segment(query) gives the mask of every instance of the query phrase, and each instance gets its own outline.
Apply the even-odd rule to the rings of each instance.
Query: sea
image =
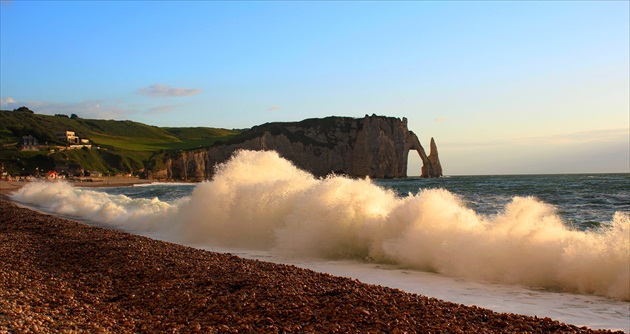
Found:
[[[11,195],[16,202],[63,217],[207,250],[229,253],[247,258],[288,264],[463,304],[488,308],[498,312],[509,312],[550,318],[574,325],[630,332],[630,174],[604,174],[448,176],[440,178],[358,179],[337,175],[319,178],[297,168],[274,152],[239,151],[230,161],[218,166],[212,180],[199,183],[159,183],[107,188],[85,188],[62,182],[37,182],[29,184]]]

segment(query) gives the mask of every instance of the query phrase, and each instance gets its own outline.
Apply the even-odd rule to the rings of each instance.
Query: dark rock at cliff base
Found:
[[[268,123],[254,127],[223,143],[218,143],[208,148],[192,151],[187,151],[165,160],[166,170],[156,174],[174,180],[198,181],[211,179],[216,164],[226,161],[236,150],[274,150],[301,169],[305,170],[317,176],[324,176],[332,173],[348,175],[354,177],[391,178],[407,177],[407,163],[409,151],[415,149],[423,162],[421,169],[423,177],[438,177],[443,174],[437,155],[437,148],[432,140],[431,155],[427,156],[416,135],[407,129],[407,119],[372,115],[363,118],[331,117],[316,119],[308,119],[298,122],[282,122]]]

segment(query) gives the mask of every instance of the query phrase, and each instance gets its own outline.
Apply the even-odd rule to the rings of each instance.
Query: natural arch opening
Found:
[[[407,162],[407,168],[406,175],[409,177],[421,177],[423,162],[419,154],[416,150],[412,149],[408,151]]]

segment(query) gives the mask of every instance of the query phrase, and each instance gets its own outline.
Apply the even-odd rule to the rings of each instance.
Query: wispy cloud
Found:
[[[527,146],[534,146],[547,147],[554,146],[559,147],[575,145],[621,142],[626,142],[630,136],[630,128],[618,128],[616,129],[610,129],[583,131],[568,133],[539,136],[508,138],[499,138],[492,140],[477,141],[473,140],[465,142],[443,142],[440,146],[452,149],[461,149],[465,150],[497,147],[502,146],[522,147]]]
[[[267,107],[267,111],[277,111],[281,109],[281,107],[279,106],[273,106],[268,108]]]
[[[434,119],[434,122],[440,123],[445,122],[448,120],[448,117],[444,117],[444,116],[442,117],[438,117]]]
[[[32,100],[26,101],[17,101],[10,97],[4,97],[0,101],[3,108],[12,109],[22,106],[25,106],[37,113],[53,115],[54,114],[76,114],[80,117],[84,118],[105,119],[121,119],[129,115],[134,114],[143,113],[142,109],[132,109],[123,107],[118,104],[100,100],[91,100],[74,103],[50,102]]]
[[[31,101],[26,102],[25,105],[30,109],[38,113],[49,114],[76,114],[80,117],[84,118],[107,119],[121,119],[128,115],[137,113],[137,110],[130,110],[117,105],[108,103],[100,100],[94,100],[90,101],[85,101],[77,103],[63,103]]]
[[[516,144],[553,145],[567,145],[591,143],[602,143],[616,141],[620,138],[628,139],[630,135],[630,128],[619,128],[615,129],[594,130],[552,135],[518,138],[517,138],[512,141]]]
[[[168,113],[176,109],[182,105],[166,105],[164,106],[160,106],[148,109],[145,113],[146,114],[163,114]]]
[[[167,85],[161,84],[155,84],[148,87],[141,88],[136,92],[139,94],[152,97],[175,97],[192,96],[197,94],[201,92],[201,89],[195,88],[174,88]]]
[[[0,98],[0,106],[3,107],[11,107],[17,104],[17,101],[10,97],[6,97],[4,98]]]
[[[12,110],[21,106],[25,106],[36,113],[52,115],[57,114],[64,114],[66,115],[75,114],[82,118],[101,119],[127,119],[134,115],[146,115],[165,114],[176,110],[185,106],[182,104],[162,105],[154,106],[139,104],[127,104],[122,101],[91,100],[73,103],[53,102],[38,101],[34,100],[24,101],[17,101],[10,97],[3,97],[0,101],[0,106],[4,109]]]

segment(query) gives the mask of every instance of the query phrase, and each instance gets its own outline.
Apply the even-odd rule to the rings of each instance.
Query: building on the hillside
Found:
[[[23,136],[20,140],[18,144],[19,149],[23,151],[38,151],[39,149],[39,145],[37,139],[31,135],[27,135],[29,136]]]
[[[56,135],[58,139],[66,141],[72,144],[79,144],[80,140],[75,134],[75,132],[66,130],[67,131],[58,131],[57,130]]]

